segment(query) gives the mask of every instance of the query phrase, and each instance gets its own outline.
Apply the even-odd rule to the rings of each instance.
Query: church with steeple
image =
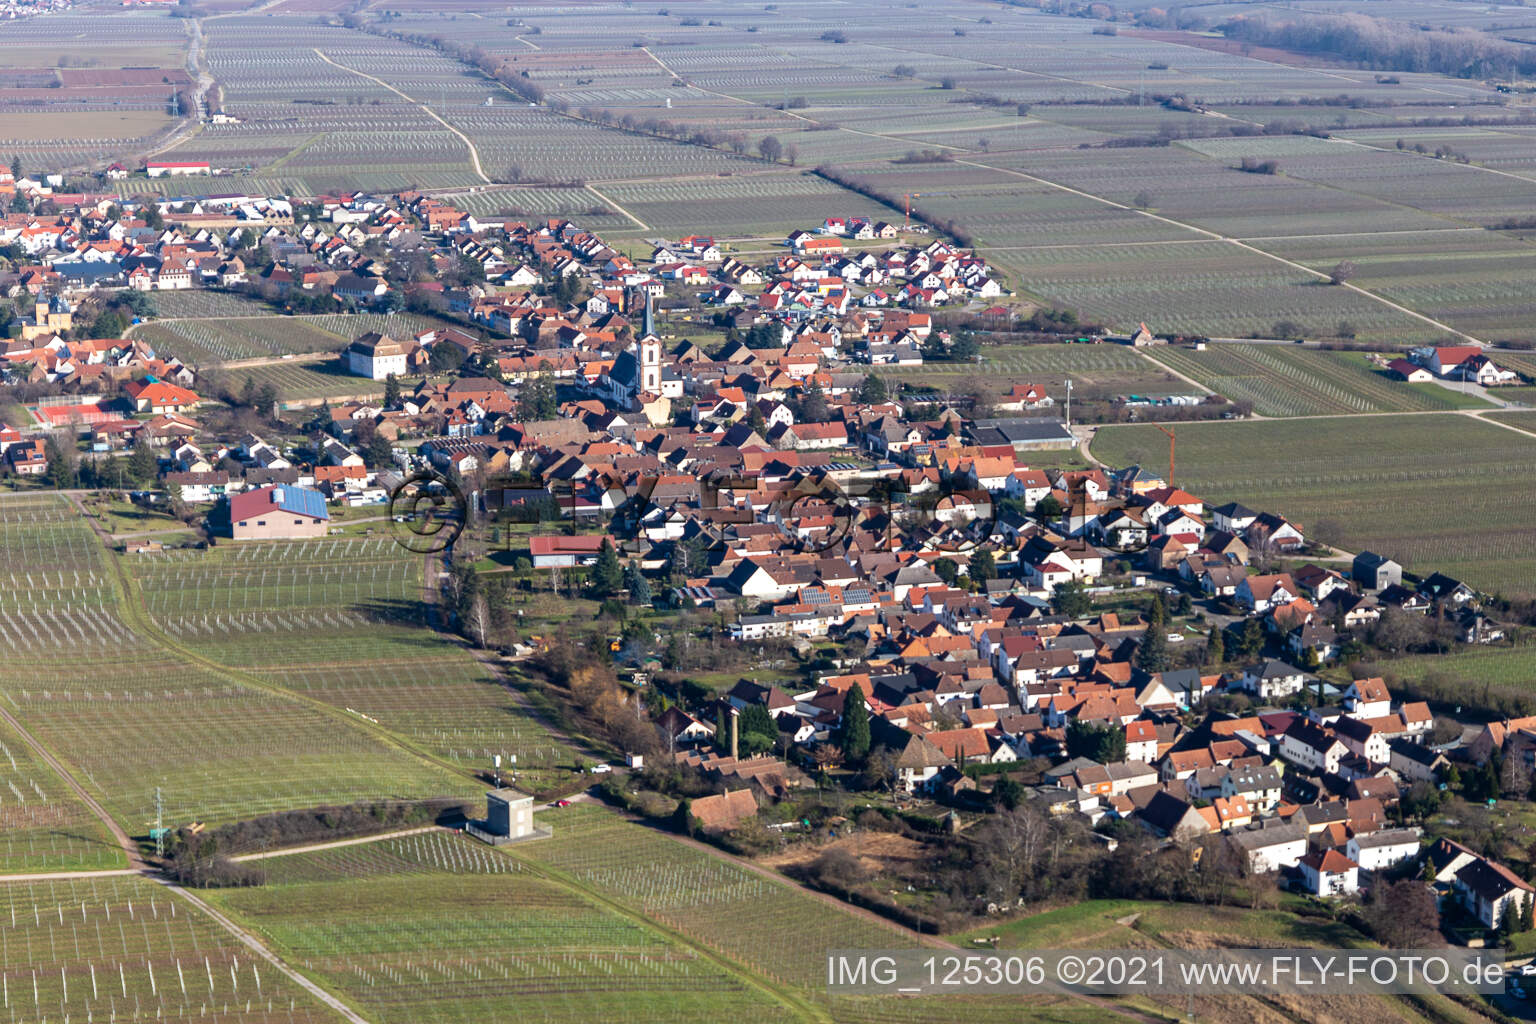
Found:
[[[673,370],[662,366],[662,342],[655,329],[654,312],[650,295],[646,293],[640,337],[616,358],[613,366],[602,378],[600,383],[605,397],[622,411],[643,412],[652,424],[662,424],[671,422],[671,399],[682,396],[682,383]]]

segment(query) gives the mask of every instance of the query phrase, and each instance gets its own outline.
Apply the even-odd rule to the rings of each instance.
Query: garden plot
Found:
[[[335,1020],[335,1016],[200,911],[150,881],[138,877],[25,883],[0,886],[0,997],[12,1020],[145,1021],[225,1021],[231,1024],[318,1024]]]
[[[513,859],[464,838],[435,833],[311,854],[299,854],[260,861],[269,882],[262,887],[218,892],[212,897],[229,912],[249,923],[288,958],[304,964],[376,1021],[406,1023],[512,1019],[577,1024],[600,1020],[624,1024],[669,1024],[675,1020],[736,1019],[773,1022],[793,1020],[774,1000],[704,956],[619,913],[597,906]]]

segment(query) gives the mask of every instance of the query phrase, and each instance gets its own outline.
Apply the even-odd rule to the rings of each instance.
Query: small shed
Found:
[[[486,792],[487,814],[484,821],[468,823],[466,829],[470,834],[492,845],[499,845],[531,839],[548,837],[551,832],[534,824],[533,813],[533,796],[510,786]]]

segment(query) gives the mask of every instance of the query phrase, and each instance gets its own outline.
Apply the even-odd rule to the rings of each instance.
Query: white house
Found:
[[[1271,819],[1258,826],[1230,833],[1230,841],[1246,857],[1248,870],[1255,874],[1265,874],[1295,865],[1307,852],[1308,840],[1305,828],[1298,824]]]
[[[1336,773],[1340,762],[1350,751],[1334,734],[1306,720],[1297,718],[1281,737],[1279,752],[1286,760],[1309,771]]]
[[[407,360],[404,348],[398,341],[378,332],[369,332],[353,340],[344,352],[348,373],[376,380],[383,380],[392,374],[399,376],[406,374]]]
[[[1298,862],[1305,888],[1313,894],[1326,897],[1347,895],[1358,891],[1358,863],[1335,850],[1315,851],[1304,856]]]
[[[1382,829],[1376,832],[1351,837],[1346,846],[1346,855],[1365,870],[1372,871],[1391,866],[1418,855],[1420,848],[1420,830],[1416,828]]]

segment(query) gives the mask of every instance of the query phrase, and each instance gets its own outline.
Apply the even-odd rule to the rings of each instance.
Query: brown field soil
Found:
[[[158,111],[141,110],[60,113],[0,113],[0,138],[46,141],[75,138],[137,138],[151,134],[173,123],[174,119]]]
[[[68,57],[76,64],[95,63],[95,68],[81,68],[75,70],[93,70],[127,68],[180,68],[185,58],[185,43],[169,40],[163,44],[141,42],[133,44],[113,45],[97,36],[89,40],[60,41],[52,44],[8,45],[5,50],[7,65],[26,68],[57,67],[61,57]]]
[[[1320,56],[1276,48],[1246,44],[1239,41],[1176,30],[1126,29],[1121,28],[1120,34],[1210,50],[1230,54],[1238,54],[1269,62],[1301,67],[1341,67],[1350,66],[1340,62],[1330,61]]]
[[[805,843],[794,844],[778,852],[755,858],[755,862],[765,867],[781,870],[806,866],[826,851],[835,848],[845,849],[859,858],[876,875],[904,877],[921,873],[922,867],[932,856],[925,844],[898,834],[872,831],[861,831],[856,834],[817,844]]]

